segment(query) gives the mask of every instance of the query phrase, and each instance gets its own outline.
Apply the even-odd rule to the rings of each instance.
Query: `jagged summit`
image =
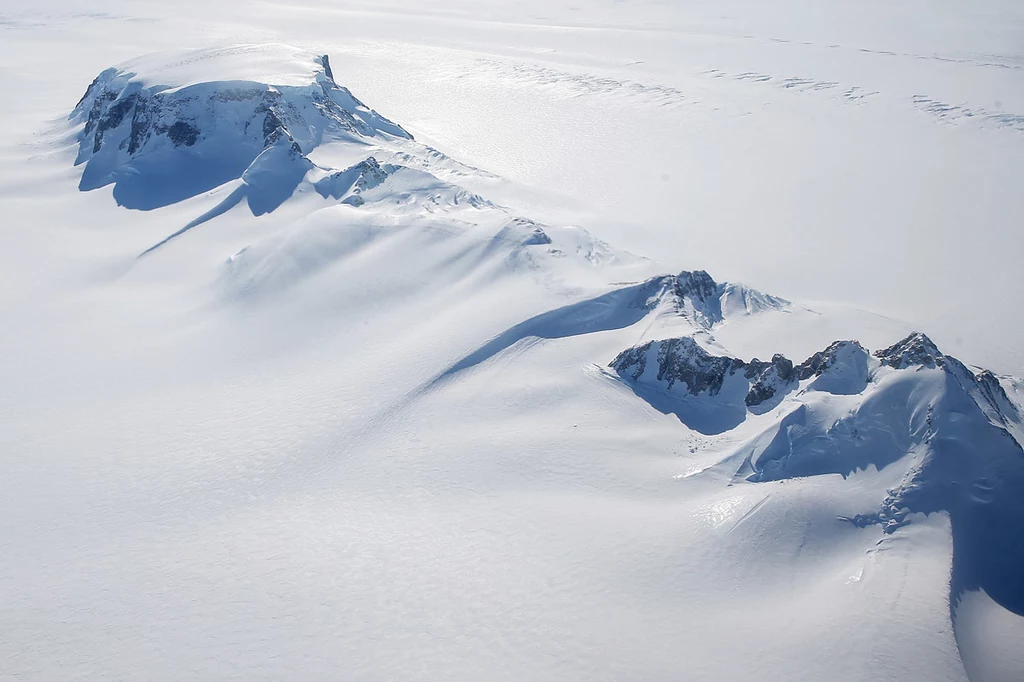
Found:
[[[712,396],[719,394],[727,377],[744,368],[745,364],[739,359],[711,355],[690,336],[659,341],[652,341],[622,352],[609,365],[622,375],[637,381],[649,380],[653,383],[663,383],[666,391],[670,391],[679,383],[680,390],[693,395],[705,394]]]
[[[352,205],[362,205],[365,200],[360,196],[362,192],[378,186],[397,170],[397,166],[387,164],[382,167],[375,157],[371,156],[348,168],[331,173],[313,184],[317,192],[326,198],[330,197]]]
[[[91,190],[114,182],[117,202],[131,208],[153,208],[172,203],[238,178],[263,151],[284,139],[296,153],[305,155],[327,140],[362,140],[386,137],[412,139],[404,129],[373,111],[335,81],[328,57],[281,45],[246,45],[214,50],[193,50],[149,55],[103,71],[92,83],[70,117],[82,125],[77,163],[85,163],[80,189]]]
[[[755,358],[748,362],[733,357],[712,355],[690,336],[648,342],[623,351],[608,365],[620,376],[632,384],[654,389],[667,395],[714,398],[718,408],[733,410],[741,421],[746,408],[759,414],[777,405],[782,398],[797,388],[803,381],[806,390],[821,391],[838,395],[853,394],[863,390],[868,380],[868,353],[857,341],[838,341],[797,365],[781,354],[775,354],[769,362]]]
[[[923,333],[914,332],[890,347],[876,351],[875,355],[883,364],[900,369],[915,365],[934,367],[938,364],[941,365],[945,357],[931,339]]]
[[[683,271],[676,275],[673,287],[675,295],[681,299],[690,299],[695,307],[699,306],[704,307],[713,302],[720,295],[719,286],[706,271],[702,270]]]
[[[705,270],[683,271],[663,278],[666,290],[677,310],[703,328],[710,329],[732,315],[748,315],[767,310],[782,310],[791,303],[784,299],[766,294],[738,283],[716,282]]]

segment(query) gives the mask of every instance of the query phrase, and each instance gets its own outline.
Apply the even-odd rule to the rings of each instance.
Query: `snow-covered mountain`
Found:
[[[92,82],[71,116],[84,123],[77,162],[85,164],[80,187],[88,191],[114,182],[117,202],[132,208],[155,208],[206,191],[236,178],[273,174],[275,185],[285,185],[305,168],[301,159],[327,139],[357,141],[383,134],[409,139],[407,132],[368,108],[334,80],[327,56],[312,56],[283,45],[262,45],[183,53],[172,58],[144,57],[104,71]],[[269,68],[267,82],[252,81],[245,75]],[[200,75],[208,68],[224,78],[216,82],[203,82]],[[277,196],[253,212],[272,210],[284,197]],[[274,186],[262,190],[273,193]]]
[[[342,60],[280,44],[150,54],[101,72],[53,140],[75,139],[78,193],[68,200],[102,215],[110,242],[76,271],[73,295],[7,312],[30,339],[3,348],[27,360],[5,372],[25,393],[0,405],[15,417],[7,445],[32,447],[42,465],[16,469],[3,538],[12,538],[15,638],[26,650],[14,671],[41,678],[147,670],[156,678],[296,677],[296,662],[309,661],[321,679],[741,679],[917,679],[986,682],[977,625],[960,611],[1024,615],[1024,422],[1020,380],[969,367],[899,321],[837,307],[807,306],[696,270],[667,274],[660,265],[607,244],[575,224],[553,224],[507,204],[501,178],[451,159],[364,104],[345,87]],[[860,665],[834,666],[840,652]],[[123,664],[103,661],[128,647]]]

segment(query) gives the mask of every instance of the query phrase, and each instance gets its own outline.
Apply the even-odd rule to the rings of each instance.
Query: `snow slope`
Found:
[[[792,302],[694,270],[678,271],[607,244],[537,194],[448,157],[357,102],[335,52],[247,46],[146,56],[110,70],[70,117],[32,127],[41,132],[30,148],[5,146],[3,163],[25,166],[6,181],[3,199],[16,223],[3,228],[6,273],[0,301],[0,386],[4,475],[0,500],[0,592],[9,626],[0,645],[0,672],[24,679],[575,679],[1012,680],[1020,659],[1000,633],[1020,631],[1020,383],[965,366],[901,322],[838,305]],[[190,164],[207,156],[232,160],[222,178],[193,178]],[[142,100],[160,110],[134,148],[131,132]],[[288,7],[313,34],[322,7]]]

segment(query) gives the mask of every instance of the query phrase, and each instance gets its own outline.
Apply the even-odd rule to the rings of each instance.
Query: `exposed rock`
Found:
[[[710,355],[689,336],[659,341],[653,341],[627,350],[617,356],[610,365],[619,374],[639,381],[648,370],[649,363],[653,361],[657,366],[655,381],[664,383],[669,391],[678,382],[684,384],[687,392],[693,395],[705,394],[716,395],[721,388],[725,379],[743,368],[745,363],[737,359]]]
[[[800,381],[821,375],[828,369],[835,364],[840,354],[845,350],[855,347],[867,354],[867,350],[856,341],[835,341],[825,349],[814,354],[795,368],[796,374]]]
[[[319,57],[320,62],[323,66],[326,77],[332,81],[334,80],[334,75],[331,68],[328,55],[324,54]]]
[[[745,404],[749,407],[755,407],[775,397],[779,391],[793,383],[795,379],[795,375],[793,362],[781,354],[775,354],[770,363],[764,363],[756,359],[752,360],[746,367],[745,377],[755,379],[745,399]]]
[[[982,395],[1003,415],[1014,421],[1020,422],[1021,417],[1020,412],[1016,405],[1010,400],[998,378],[990,370],[983,370],[976,375],[977,386]]]
[[[165,65],[155,55],[104,71],[91,83],[70,118],[83,122],[77,163],[87,164],[79,188],[87,191],[113,182],[130,184],[132,189],[114,193],[120,204],[136,208],[151,208],[201,192],[238,177],[261,152],[284,139],[305,155],[327,138],[356,139],[384,135],[412,139],[402,128],[371,110],[335,81],[328,58],[282,46],[241,46],[233,48],[170,54]],[[307,59],[309,78],[304,82],[286,66],[281,77],[283,84],[251,82],[232,76],[239,62],[268,56],[290,66]],[[191,74],[183,79],[174,69],[194,61],[209,65],[211,80],[197,83]],[[221,66],[225,73],[223,81],[216,79]],[[118,172],[123,166],[131,167],[131,173]]]
[[[673,276],[667,276],[668,292],[680,313],[689,318],[702,327],[710,329],[730,315],[747,315],[773,309],[781,309],[790,304],[788,301],[749,288],[741,284],[716,282],[705,270],[683,271]]]
[[[649,342],[622,352],[609,365],[621,376],[636,381],[659,384],[669,391],[677,381],[685,383],[690,393],[716,395],[727,377],[740,372],[749,385],[743,402],[747,408],[756,408],[795,389],[799,382],[807,381],[806,390],[822,391],[840,395],[851,395],[863,391],[869,379],[869,352],[856,341],[836,341],[798,365],[781,354],[775,354],[769,362],[755,358],[748,362],[729,357],[711,355],[689,336]],[[998,397],[1001,387],[989,378],[983,382],[988,391]],[[664,286],[666,282],[657,279],[649,281],[650,287]],[[707,281],[698,275],[697,287],[704,287]],[[975,377],[966,370],[973,384]],[[669,284],[673,287],[677,281],[673,279]]]
[[[883,364],[898,369],[902,369],[912,366],[934,367],[943,365],[944,356],[937,347],[924,333],[915,332],[890,347],[875,352],[874,354]]]
[[[359,196],[362,192],[380,185],[391,174],[396,171],[399,167],[391,165],[381,166],[375,157],[371,156],[366,159],[348,168],[331,174],[317,181],[314,186],[318,193],[323,196],[341,200],[352,205],[362,205],[364,200]]]
[[[681,299],[689,298],[694,302],[694,306],[705,306],[719,295],[719,286],[706,271],[699,270],[695,271],[683,271],[676,275],[674,285],[674,291],[677,297]]]
[[[168,128],[160,130],[177,146],[191,146],[195,144],[198,139],[201,131],[196,127],[184,121],[177,121]]]

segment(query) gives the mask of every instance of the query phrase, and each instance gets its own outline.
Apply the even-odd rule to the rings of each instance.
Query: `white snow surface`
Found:
[[[1015,682],[1020,672],[1022,472],[1022,360],[1017,350],[1020,236],[1008,227],[1019,209],[1024,15],[1016,3],[757,3],[553,2],[335,3],[101,2],[11,1],[0,11],[0,210],[0,604],[0,679],[563,680],[901,680]],[[733,372],[718,389],[696,392],[658,376],[656,349],[635,377],[608,367],[622,351],[684,338],[685,357],[806,361],[836,340],[856,340],[873,352],[901,341],[923,320],[939,327],[930,361],[868,355],[859,344],[841,344],[830,363],[798,380],[764,375],[776,394],[753,409],[743,403],[754,380]],[[90,81],[115,63],[116,102],[141,91],[167,105],[147,144],[129,152],[133,119],[117,120],[105,151],[85,131],[89,113],[72,111]],[[265,109],[238,103],[239,85],[289,102],[279,134],[264,134]],[[700,300],[675,293],[684,265],[719,277]],[[366,125],[338,125],[328,99]],[[196,177],[213,159],[228,160],[220,176]],[[179,119],[199,132],[168,135]],[[97,158],[101,182],[83,181]]]
[[[218,81],[230,82],[235,81],[260,83],[280,87],[300,87],[314,85],[322,71],[306,51],[284,44],[251,44],[230,46],[201,50],[185,50],[172,55],[165,52],[144,55],[125,61],[118,66],[119,71],[131,74],[130,80],[143,86],[174,90],[209,82],[211,74],[215,74]]]

